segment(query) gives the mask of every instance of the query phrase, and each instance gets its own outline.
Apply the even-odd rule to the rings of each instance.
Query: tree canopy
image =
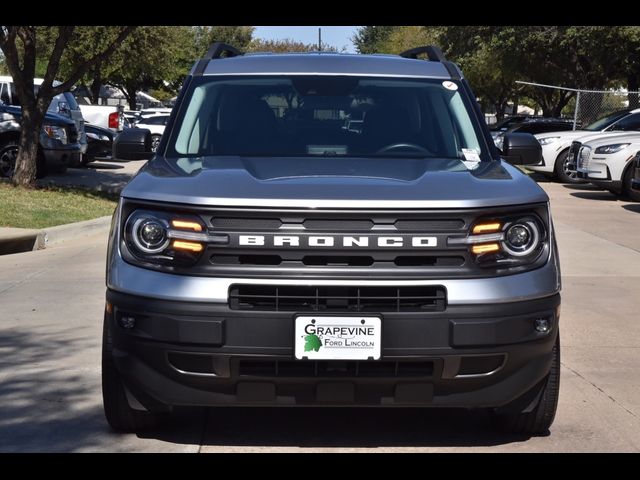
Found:
[[[625,87],[632,92],[640,88],[640,27],[628,26],[363,26],[352,39],[359,53],[398,53],[405,49],[430,43],[439,45],[450,59],[459,63],[485,108],[490,104],[501,118],[509,101],[516,103],[524,97],[531,99],[547,116],[559,116],[575,94],[567,91],[525,87],[514,82],[518,80],[582,89],[601,89]],[[629,95],[629,106],[638,105],[638,95]]]

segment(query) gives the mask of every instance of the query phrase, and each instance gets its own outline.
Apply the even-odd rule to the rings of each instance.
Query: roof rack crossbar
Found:
[[[228,44],[221,42],[213,42],[209,48],[206,54],[203,58],[209,60],[222,58],[222,54],[226,54],[226,57],[231,57],[240,56],[244,54],[243,52],[232,46]]]
[[[431,61],[441,62],[445,62],[446,58],[440,48],[434,46],[428,45],[430,46],[422,46],[410,49],[403,52],[399,54],[401,57],[406,58],[417,59],[419,54],[426,54],[428,59]]]

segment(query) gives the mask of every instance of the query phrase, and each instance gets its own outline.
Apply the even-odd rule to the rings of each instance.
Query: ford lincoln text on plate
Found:
[[[511,431],[545,433],[554,419],[558,395],[560,359],[559,338],[560,272],[548,197],[538,185],[510,164],[539,163],[541,146],[529,133],[506,134],[500,159],[470,87],[455,64],[448,62],[436,47],[419,47],[397,56],[320,53],[244,55],[229,45],[214,44],[205,58],[197,62],[186,79],[155,155],[124,189],[113,220],[109,243],[103,360],[103,392],[106,417],[113,428],[132,431],[153,425],[175,406],[299,406],[459,407],[489,410],[496,424]],[[150,131],[128,128],[113,142],[117,158],[150,158]]]

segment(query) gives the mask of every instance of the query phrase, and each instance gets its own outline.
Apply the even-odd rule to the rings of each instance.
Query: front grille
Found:
[[[70,125],[67,127],[68,143],[72,144],[78,142],[78,133],[77,129],[75,125]]]
[[[590,147],[582,146],[579,151],[578,156],[578,168],[581,169],[588,169],[591,151]]]
[[[229,307],[233,310],[286,311],[302,312],[306,311],[321,312],[333,311],[352,312],[407,312],[444,311],[446,307],[446,292],[443,286],[376,287],[320,286],[254,285],[231,285],[229,292]]]
[[[239,360],[239,376],[266,377],[317,377],[321,378],[332,377],[375,377],[379,378],[390,377],[432,377],[434,369],[433,361],[415,361],[411,360],[401,361],[301,361],[279,360]]]

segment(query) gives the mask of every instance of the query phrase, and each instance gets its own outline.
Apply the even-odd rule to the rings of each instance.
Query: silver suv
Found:
[[[510,164],[538,164],[542,148],[531,134],[505,134],[502,153],[496,149],[470,87],[456,65],[447,61],[436,47],[420,47],[398,55],[358,55],[326,53],[245,55],[228,45],[214,44],[205,58],[197,62],[186,79],[156,153],[124,190],[114,215],[108,253],[103,362],[103,392],[106,417],[113,429],[133,431],[152,425],[175,406],[221,406],[225,405],[304,406],[455,407],[488,409],[497,426],[531,434],[545,433],[554,419],[558,395],[560,357],[559,342],[560,272],[548,197],[536,183]],[[115,139],[116,158],[150,158],[150,133],[130,128]]]

